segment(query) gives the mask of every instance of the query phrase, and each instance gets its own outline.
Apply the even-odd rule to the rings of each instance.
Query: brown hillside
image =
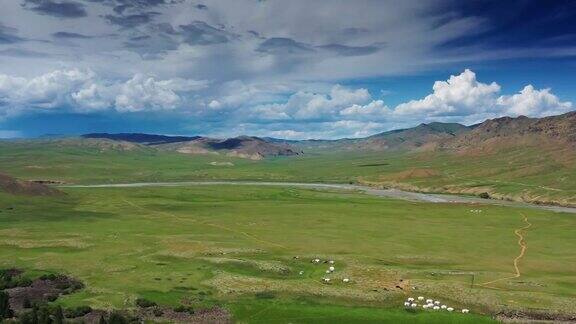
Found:
[[[300,151],[285,143],[271,143],[257,137],[241,136],[239,137],[224,139],[225,140],[201,137],[192,141],[162,145],[157,146],[164,149],[175,150],[181,153],[196,154],[221,153],[232,156],[257,160],[270,156],[288,156],[302,154]]]
[[[516,118],[506,117],[488,120],[482,123],[469,132],[442,143],[441,148],[454,149],[458,151],[488,151],[513,146],[530,146],[551,145],[561,147],[568,147],[572,148],[576,147],[576,112],[571,112],[562,115],[540,118],[530,118],[522,116]]]
[[[63,193],[58,190],[36,182],[19,180],[4,174],[0,173],[0,191],[10,194],[17,195],[42,196],[49,196],[60,195]]]

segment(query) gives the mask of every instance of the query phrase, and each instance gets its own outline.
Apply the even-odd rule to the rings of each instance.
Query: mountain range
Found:
[[[490,119],[476,125],[468,126],[456,123],[445,123],[435,122],[424,124],[411,128],[388,131],[363,138],[330,140],[290,140],[245,136],[223,139],[198,136],[174,136],[133,133],[123,133],[117,134],[97,133],[81,135],[85,139],[101,139],[125,143],[132,148],[129,144],[140,145],[187,154],[222,154],[256,160],[271,156],[288,156],[304,154],[318,150],[369,151],[412,151],[441,150],[470,153],[520,145],[525,146],[549,145],[563,147],[574,148],[576,144],[576,111],[560,115],[541,118],[529,118],[524,116]]]

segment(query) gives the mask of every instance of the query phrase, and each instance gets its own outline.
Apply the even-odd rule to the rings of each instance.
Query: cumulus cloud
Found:
[[[474,72],[467,69],[460,74],[451,76],[447,81],[435,81],[433,88],[433,93],[419,100],[414,100],[398,105],[393,112],[397,115],[416,116],[424,116],[428,119],[433,118],[446,118],[459,121],[468,120],[480,121],[486,118],[498,117],[506,115],[511,116],[525,115],[538,117],[556,114],[568,111],[573,107],[571,102],[561,102],[558,97],[551,93],[551,89],[536,90],[532,85],[528,85],[515,95],[500,95],[501,87],[495,82],[488,84],[478,81]]]
[[[418,114],[425,114],[429,116],[463,116],[468,115],[492,108],[495,102],[496,97],[500,90],[500,86],[496,83],[485,84],[477,81],[475,73],[467,69],[462,74],[452,76],[446,81],[436,81],[433,86],[433,93],[420,100],[414,100],[398,105],[394,111],[398,114],[403,114],[407,115]]]
[[[58,70],[32,78],[14,77],[0,73],[0,111],[9,111],[13,113],[18,110],[24,111],[41,109],[46,110],[67,110],[85,113],[107,109],[113,109],[120,112],[136,112],[156,110],[169,110],[181,107],[188,99],[188,94],[206,87],[206,82],[179,78],[160,80],[141,74],[137,74],[127,81],[112,82],[103,80],[90,70],[70,69],[72,70]]]
[[[111,111],[121,114],[155,112],[163,112],[170,115],[181,123],[191,119],[190,128],[202,134],[227,136],[242,134],[297,138],[328,138],[368,136],[381,131],[414,126],[422,122],[441,121],[450,122],[475,123],[485,119],[509,115],[543,116],[565,112],[573,108],[573,103],[562,101],[548,89],[537,89],[529,85],[516,94],[501,94],[501,88],[496,82],[484,83],[477,80],[475,73],[469,70],[434,83],[432,93],[421,99],[409,101],[393,107],[388,106],[383,99],[374,97],[367,89],[340,85],[275,83],[249,83],[237,80],[221,84],[184,78],[161,78],[144,74],[136,74],[127,79],[106,79],[90,70],[71,69],[57,70],[30,78],[0,74],[0,118],[18,114],[19,112],[54,111],[82,114]]]
[[[521,115],[538,117],[543,116],[565,113],[573,108],[572,102],[563,102],[555,95],[551,93],[551,89],[547,88],[539,90],[534,88],[532,85],[526,85],[519,93],[509,96],[502,96],[498,98],[497,103],[498,106],[503,108],[506,114],[513,116],[517,116]]]
[[[337,85],[332,88],[328,94],[323,94],[300,91],[290,96],[286,103],[277,103],[260,105],[253,108],[252,113],[259,118],[274,120],[274,119],[283,120],[289,119],[296,120],[323,120],[336,118],[341,111],[355,104],[362,104],[368,102],[372,97],[366,89],[351,89]]]

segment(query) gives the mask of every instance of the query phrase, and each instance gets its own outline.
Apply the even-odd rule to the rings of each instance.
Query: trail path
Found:
[[[528,247],[524,236],[523,232],[527,231],[532,225],[528,220],[526,215],[521,214],[526,225],[518,229],[514,230],[515,235],[518,237],[518,244],[520,247],[520,252],[518,256],[513,260],[513,265],[516,273],[512,276],[507,277],[494,280],[480,284],[482,286],[484,286],[498,289],[498,288],[490,286],[491,284],[502,281],[512,279],[518,278],[522,275],[519,266],[519,262],[524,256]]]

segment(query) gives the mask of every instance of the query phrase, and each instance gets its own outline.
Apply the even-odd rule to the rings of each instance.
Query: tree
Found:
[[[3,291],[0,291],[0,320],[3,318],[10,318],[14,315],[10,307],[9,300],[9,294]]]

